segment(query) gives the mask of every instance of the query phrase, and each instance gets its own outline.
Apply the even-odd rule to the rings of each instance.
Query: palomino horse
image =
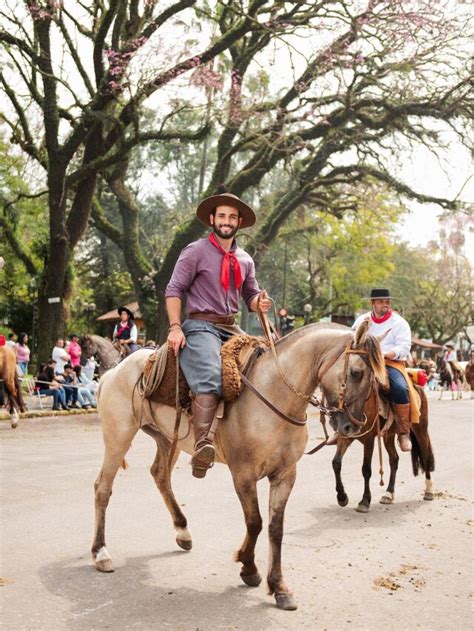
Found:
[[[462,399],[464,380],[464,375],[461,368],[457,369],[453,367],[451,363],[446,361],[444,358],[440,357],[437,361],[437,370],[439,374],[440,395],[439,399],[441,401],[445,387],[449,390],[451,390],[452,395],[452,399]]]
[[[9,412],[11,419],[11,427],[16,429],[18,422],[18,412],[26,412],[26,407],[23,398],[20,384],[16,369],[17,365],[15,352],[7,346],[0,346],[0,379],[3,383],[6,395],[8,400]]]
[[[109,340],[97,335],[85,335],[80,338],[79,342],[82,351],[81,356],[81,363],[85,364],[88,359],[96,354],[99,362],[99,373],[101,377],[105,372],[114,367],[123,359],[123,355],[119,349]]]
[[[420,422],[411,426],[411,433],[412,449],[411,453],[413,473],[417,476],[420,468],[425,474],[425,483],[424,500],[433,500],[431,473],[434,469],[434,456],[428,431],[428,403],[426,395],[422,388],[416,387],[421,399]],[[362,471],[364,479],[364,494],[356,510],[365,513],[369,511],[371,501],[370,480],[372,472],[371,463],[378,429],[376,421],[376,417],[378,404],[375,396],[371,395],[366,404],[365,411],[370,429],[359,438],[364,448]],[[380,423],[384,444],[389,457],[390,473],[389,481],[386,491],[380,500],[381,504],[392,504],[394,500],[395,484],[399,458],[395,445],[395,429],[393,423],[384,434],[385,419],[380,419]],[[335,455],[332,462],[336,480],[337,501],[340,506],[347,506],[348,498],[343,485],[341,477],[342,460],[345,453],[355,439],[339,438]]]
[[[257,496],[257,481],[267,476],[270,484],[269,517],[270,558],[267,578],[270,594],[274,594],[278,607],[291,610],[297,608],[293,596],[284,581],[281,565],[281,551],[285,508],[296,477],[296,464],[303,454],[307,440],[306,411],[311,395],[319,383],[327,402],[334,410],[334,418],[342,435],[351,435],[360,425],[365,401],[375,379],[385,380],[385,371],[378,341],[367,333],[366,323],[355,333],[326,325],[309,325],[287,336],[276,344],[277,362],[270,352],[262,353],[247,376],[259,396],[247,386],[236,401],[226,406],[224,418],[219,423],[215,439],[218,460],[229,467],[244,512],[247,534],[235,557],[242,565],[240,576],[245,584],[256,587],[262,580],[255,563],[254,550],[262,525]],[[150,351],[141,350],[132,354],[101,378],[98,395],[98,408],[102,423],[105,447],[103,466],[95,484],[96,529],[92,549],[93,557],[97,570],[107,572],[113,571],[112,561],[105,544],[105,516],[115,476],[140,426],[134,412],[143,408],[135,387]],[[192,542],[186,519],[173,494],[170,479],[170,472],[181,449],[190,455],[194,448],[187,417],[182,414],[180,437],[169,467],[176,412],[173,407],[150,401],[143,409],[142,429],[156,440],[157,452],[151,471],[173,520],[177,533],[176,542],[182,549],[191,550]],[[291,382],[284,375],[291,375]]]

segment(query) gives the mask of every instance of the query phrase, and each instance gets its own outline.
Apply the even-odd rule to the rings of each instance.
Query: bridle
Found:
[[[116,367],[124,357],[120,351],[114,346],[108,350],[103,352],[98,349],[95,343],[96,350],[92,353],[90,346],[95,342],[88,336],[84,336],[87,344],[87,352],[91,353],[86,357],[89,358],[99,353],[101,357],[100,362],[103,370],[109,370]],[[118,357],[110,365],[106,359],[111,352],[119,353]]]
[[[296,389],[287,379],[281,368],[275,348],[274,337],[281,339],[278,333],[272,325],[266,313],[261,310],[259,305],[261,294],[257,304],[257,314],[269,345],[280,377],[287,387],[298,396],[320,410],[320,417],[325,435],[325,440],[313,450],[307,453],[313,453],[326,444],[328,436],[325,424],[326,420],[326,415],[330,416],[337,413],[345,413],[353,424],[361,430],[367,422],[367,417],[364,412],[361,421],[355,417],[349,409],[345,399],[350,355],[355,354],[361,356],[368,355],[366,350],[353,348],[353,339],[343,345],[331,360],[328,365],[318,371],[318,380],[320,384],[323,377],[344,353],[344,364],[341,383],[339,387],[337,407],[324,405],[317,397],[303,393]],[[244,374],[240,372],[241,380],[254,394],[282,419],[294,425],[303,426],[307,424],[307,415],[302,419],[296,419],[286,414],[280,410],[257,390]],[[354,434],[349,438],[359,438],[373,430],[373,425],[369,430]],[[368,396],[369,398],[376,385],[372,375]]]

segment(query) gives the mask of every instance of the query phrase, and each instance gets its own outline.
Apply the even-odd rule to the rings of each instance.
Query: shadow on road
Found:
[[[40,570],[40,579],[50,593],[67,601],[70,616],[66,627],[73,629],[148,629],[155,628],[188,629],[219,628],[231,629],[234,625],[239,628],[270,628],[271,620],[268,615],[269,610],[274,608],[273,600],[266,596],[264,582],[259,588],[253,589],[237,584],[233,587],[223,586],[222,590],[210,591],[203,580],[203,590],[166,586],[167,578],[163,575],[152,575],[149,568],[158,559],[164,557],[176,557],[176,564],[183,553],[178,551],[163,554],[129,558],[124,565],[111,575],[97,572],[92,565],[85,565],[84,558],[79,561],[65,560],[44,566]]]

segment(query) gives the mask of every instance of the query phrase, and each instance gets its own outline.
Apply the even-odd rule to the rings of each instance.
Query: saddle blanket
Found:
[[[240,372],[245,373],[249,371],[255,359],[268,348],[268,343],[264,338],[246,335],[235,335],[225,342],[221,348],[223,400],[227,402],[235,400],[240,394],[242,387]],[[154,402],[175,407],[176,403],[176,358],[172,349],[165,344],[148,357],[143,368],[141,378],[145,381],[153,378],[152,373],[161,363],[166,365],[161,379],[154,379],[157,383],[157,387],[147,397]],[[183,409],[189,409],[191,404],[189,386],[180,367],[179,372],[179,390],[180,404]]]
[[[420,396],[417,391],[413,382],[409,375],[403,362],[385,358],[385,364],[399,371],[404,378],[408,386],[410,407],[410,420],[412,424],[419,423],[420,418],[421,400]]]

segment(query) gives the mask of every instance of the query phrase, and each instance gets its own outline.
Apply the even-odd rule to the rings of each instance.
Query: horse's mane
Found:
[[[275,346],[280,347],[305,335],[312,330],[318,330],[345,331],[348,333],[340,338],[347,344],[353,337],[354,341],[354,347],[362,348],[367,351],[367,360],[376,380],[382,385],[386,385],[387,379],[387,375],[383,356],[378,339],[368,332],[369,325],[369,321],[364,321],[355,332],[349,327],[338,323],[324,322],[310,324],[293,331],[278,341]],[[330,364],[336,354],[340,352],[340,346],[335,351],[331,348],[321,359],[320,366],[328,361]]]

